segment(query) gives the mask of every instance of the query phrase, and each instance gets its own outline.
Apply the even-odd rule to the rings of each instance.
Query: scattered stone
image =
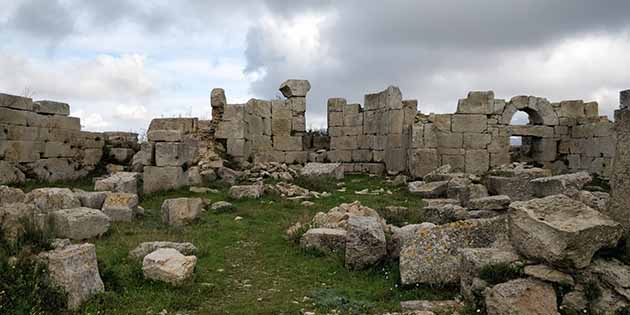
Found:
[[[532,259],[542,260],[552,265],[562,268],[583,268],[589,265],[593,254],[598,250],[604,247],[614,247],[622,234],[621,225],[606,216],[581,203],[563,195],[556,195],[524,202],[515,202],[510,205],[510,236],[513,246],[522,254]]]
[[[468,215],[467,210],[462,207],[458,205],[444,204],[430,207],[425,205],[424,212],[424,220],[438,225],[445,224],[466,219]]]
[[[450,173],[451,173],[452,169],[451,165],[447,164],[445,164],[435,169],[423,177],[423,180],[427,182],[443,181],[447,181],[450,180],[450,176],[446,175]]]
[[[526,166],[518,163],[515,167],[511,165],[507,167],[499,168],[492,171],[487,178],[488,191],[493,195],[507,195],[514,201],[522,201],[531,199],[534,195],[533,189],[530,181],[537,178],[551,176],[551,171],[546,169],[536,168],[526,168]]]
[[[614,259],[610,260],[598,259],[593,262],[593,264],[587,268],[586,272],[596,276],[610,287],[618,294],[622,296],[630,302],[630,268],[619,261]]]
[[[423,198],[437,198],[444,197],[446,194],[448,186],[449,181],[438,181],[434,182],[427,183],[421,182],[412,182],[408,184],[408,187],[410,192],[418,195]]]
[[[229,190],[229,194],[231,198],[236,199],[250,198],[255,199],[262,197],[264,193],[265,187],[262,183],[257,183],[252,185],[240,185],[232,186]]]
[[[385,221],[381,219],[377,211],[371,208],[363,206],[358,200],[352,203],[344,203],[331,209],[326,213],[320,212],[315,215],[312,221],[313,224],[318,227],[335,229],[338,228],[346,230],[347,228],[347,222],[350,217],[357,216],[364,216],[377,218],[383,227],[385,229]]]
[[[234,209],[234,208],[233,204],[225,201],[219,201],[212,204],[211,207],[212,210],[220,212],[224,211],[228,211]]]
[[[524,267],[524,274],[543,281],[555,283],[563,285],[567,285],[573,287],[575,284],[574,280],[572,276],[563,272],[556,270],[548,266],[544,265],[532,265]]]
[[[455,283],[460,280],[460,270],[461,264],[457,252],[462,248],[476,248],[499,247],[507,243],[507,226],[505,217],[497,218],[460,221],[427,229],[418,230],[403,241],[403,245],[400,255],[400,266],[401,280],[403,284],[423,283],[428,284],[440,284]]]
[[[482,270],[489,267],[499,265],[510,265],[515,267],[520,261],[520,256],[510,249],[488,248],[464,248],[459,251],[461,259],[461,272],[460,286],[461,292],[466,301],[474,305],[480,304],[484,291],[488,286],[487,282],[479,278]]]
[[[21,190],[17,188],[13,188],[6,186],[0,186],[0,206],[1,206],[14,203],[19,203],[24,202],[25,197],[25,193]]]
[[[78,245],[67,245],[62,248],[44,252],[39,255],[46,263],[49,275],[53,281],[67,292],[68,296],[68,308],[72,310],[78,309],[81,304],[96,294],[104,291],[104,285],[101,279],[98,268],[95,246],[87,243]]]
[[[186,242],[180,243],[176,242],[162,241],[154,241],[152,242],[144,242],[138,245],[136,248],[129,252],[129,259],[134,260],[141,260],[147,255],[159,249],[164,248],[171,248],[176,250],[184,255],[196,255],[197,249],[192,243]]]
[[[565,294],[562,298],[562,303],[560,308],[564,310],[573,311],[580,313],[587,313],[586,311],[588,307],[588,301],[582,289],[577,289]]]
[[[582,189],[584,185],[592,181],[592,177],[586,172],[579,172],[577,173],[569,174],[538,178],[531,181],[534,196],[539,197],[544,197],[553,195],[564,194],[568,196],[575,196]]]
[[[74,189],[74,193],[76,197],[80,200],[81,206],[94,209],[102,209],[103,204],[109,192],[104,191],[88,192],[78,189]]]
[[[300,240],[300,246],[305,249],[315,249],[324,252],[339,252],[344,250],[346,245],[346,231],[342,229],[316,228],[308,230],[302,237]]]
[[[193,256],[185,256],[175,249],[171,248],[160,248],[144,257],[142,269],[145,278],[165,282],[174,285],[180,285],[182,284],[191,277],[197,262],[197,257]]]
[[[408,178],[407,176],[403,175],[397,175],[392,181],[392,185],[395,186],[402,186],[407,184]]]
[[[110,218],[101,211],[94,209],[80,207],[78,208],[58,210],[51,213],[52,227],[54,230],[55,237],[68,238],[74,240],[81,240],[88,239],[102,235],[108,231],[110,226]]]
[[[224,182],[233,185],[235,184],[241,174],[241,173],[232,169],[225,167],[221,167],[216,170],[216,172],[217,176]]]
[[[501,195],[497,196],[494,196],[472,199],[469,201],[468,206],[470,209],[493,210],[504,210],[508,208],[511,201],[510,197],[505,195]]]
[[[301,205],[305,207],[311,207],[315,205],[315,203],[310,201],[305,201],[301,202]]]
[[[413,300],[411,301],[404,301],[400,302],[402,311],[419,311],[432,312],[440,314],[458,314],[463,311],[465,306],[462,302],[454,300],[440,300],[436,301],[420,300]]]
[[[362,269],[372,265],[382,259],[387,253],[387,246],[383,227],[375,217],[355,216],[351,216],[347,222],[347,231],[345,255],[345,264],[348,269]]]
[[[164,201],[161,207],[162,217],[162,222],[169,225],[178,226],[189,224],[200,216],[203,210],[204,204],[203,200],[200,198],[177,198],[173,199],[168,199]]]
[[[318,177],[331,177],[340,180],[344,178],[344,169],[342,163],[319,163],[311,162],[313,163],[308,163],[301,169],[300,174],[303,176],[311,177],[309,176]]]
[[[113,174],[112,174],[107,177],[96,180],[94,190],[97,191],[106,191],[126,193],[137,194],[142,193],[142,182],[140,173],[130,172],[118,172]]]
[[[177,189],[186,186],[188,183],[188,179],[182,168],[177,166],[167,167],[145,166],[143,176],[143,192],[147,194],[162,191]]]
[[[200,193],[204,194],[209,193],[219,193],[219,191],[218,190],[205,187],[191,187],[190,186],[189,191],[195,193]]]
[[[44,215],[40,218],[36,216],[37,208],[32,204],[28,204],[20,202],[15,203],[0,204],[0,224],[1,232],[3,232],[4,239],[12,242],[16,241],[24,230],[24,225],[25,221],[29,221],[37,226],[44,226],[46,216]]]
[[[26,177],[22,171],[10,163],[5,161],[0,160],[0,185],[13,184],[22,184],[26,181]]]
[[[605,214],[608,208],[608,204],[610,199],[610,195],[608,193],[602,192],[580,191],[575,198],[575,199],[580,201],[590,207]]]
[[[486,310],[488,315],[510,315],[514,314],[541,315],[557,315],[557,305],[555,291],[551,285],[537,280],[525,279],[517,279],[508,282],[499,284],[490,289],[486,296]]]
[[[459,200],[455,199],[442,199],[439,198],[435,199],[429,199],[423,200],[425,203],[425,207],[435,207],[447,204],[454,205],[461,205]]]
[[[128,222],[132,221],[137,208],[139,204],[139,199],[136,194],[124,193],[109,193],[106,198],[103,204],[102,210],[111,220],[113,222],[121,221]]]
[[[81,202],[70,189],[64,188],[41,188],[30,191],[25,197],[25,203],[33,203],[41,212],[46,213],[56,210],[64,209],[77,208],[81,207]]]

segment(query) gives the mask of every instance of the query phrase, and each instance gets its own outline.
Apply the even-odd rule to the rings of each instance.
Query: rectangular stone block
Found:
[[[254,115],[263,118],[271,118],[271,101],[262,100],[254,99],[250,99],[246,104],[246,108],[245,110],[247,114]]]
[[[467,114],[456,114],[452,116],[451,123],[453,132],[483,132],[487,130],[487,118],[485,115]]]
[[[0,93],[0,107],[8,108],[25,111],[33,111],[33,106],[32,99],[30,98],[13,95],[8,94]]]
[[[584,113],[586,117],[590,117],[592,118],[599,117],[598,104],[597,102],[589,102],[584,104]]]
[[[352,150],[352,155],[351,153],[352,161],[359,162],[370,162],[372,159],[372,151],[370,150]]]
[[[569,128],[566,126],[555,126],[554,129],[554,134],[557,136],[561,136],[568,135],[569,131]]]
[[[389,134],[387,137],[387,144],[386,149],[403,148],[407,147],[406,146],[405,139],[405,135],[401,134]]]
[[[362,135],[358,137],[359,141],[359,148],[362,149],[371,149],[375,148],[376,144],[376,136],[374,135]]]
[[[304,97],[292,97],[287,100],[290,110],[294,113],[304,113],[306,110],[306,98]]]
[[[437,130],[450,132],[451,130],[451,114],[433,114],[429,116],[429,121],[431,121]]]
[[[465,170],[465,157],[462,153],[462,155],[449,155],[443,154],[445,155],[441,155],[441,165],[449,165],[452,167],[452,171],[455,172],[464,172]]]
[[[463,133],[459,133],[447,132],[441,131],[436,132],[437,136],[437,141],[438,147],[451,148],[462,148],[463,144]]]
[[[277,136],[289,136],[291,133],[292,122],[292,118],[291,117],[287,118],[276,118],[274,114],[271,122],[272,126],[272,135]]]
[[[44,145],[44,151],[41,157],[48,158],[56,158],[73,157],[78,153],[72,149],[71,145],[60,142],[45,142]]]
[[[229,138],[227,140],[227,154],[232,156],[235,157],[243,157],[248,155],[248,153],[246,149],[246,143],[245,139],[241,139]]]
[[[289,106],[288,101],[284,100],[273,100],[272,103],[272,119],[291,119],[292,115],[291,109]]]
[[[347,103],[346,99],[342,98],[329,98],[327,102],[327,108],[328,112],[343,112],[343,108],[345,107]]]
[[[510,135],[517,136],[524,136],[545,137],[554,137],[554,128],[549,126],[529,125],[512,125],[508,127],[509,129]]]
[[[192,161],[194,157],[189,146],[189,144],[177,142],[159,142],[155,144],[155,152],[156,166],[164,167],[173,166],[182,166]]]
[[[388,136],[383,136],[377,135],[375,138],[376,141],[373,149],[376,150],[386,150],[388,145]]]
[[[490,161],[489,152],[486,150],[466,150],[465,157],[465,172],[473,174],[483,174],[489,170]]]
[[[243,121],[220,121],[218,125],[215,133],[215,137],[219,139],[236,138],[244,138],[245,136],[246,127]]]
[[[156,118],[151,121],[148,131],[157,130],[178,130],[182,131],[186,134],[191,133],[196,131],[197,118]],[[234,120],[238,120],[242,121],[243,117],[242,112],[240,112],[237,119],[235,114],[231,115],[230,119],[225,119],[230,121]],[[242,110],[243,106],[233,105],[229,105],[236,107],[231,109],[232,112],[236,112],[238,107]]]
[[[5,139],[11,140],[32,141],[38,141],[38,140],[42,141],[47,139],[40,137],[40,131],[43,128],[35,127],[30,127],[15,125],[0,125],[0,133],[5,133]]]
[[[256,115],[248,114],[247,116],[246,114],[247,128],[247,134],[251,137],[254,135],[260,135],[264,134],[265,130],[265,126],[262,117]]]
[[[254,135],[252,138],[251,151],[256,152],[267,151],[272,150],[272,140],[271,136],[261,135]]]
[[[303,144],[302,137],[296,136],[281,136],[273,135],[273,146],[275,150],[288,151],[303,151]]]
[[[402,109],[398,110],[391,110],[388,112],[389,118],[389,129],[386,131],[389,133],[394,133],[396,134],[403,133],[404,119],[404,113]]]
[[[557,154],[558,140],[543,138],[545,139],[540,139],[533,141],[532,146],[532,152],[533,150],[532,156],[535,160],[545,162],[551,162],[557,159]]]
[[[417,114],[417,109],[418,101],[416,100],[403,100],[403,106],[404,118],[403,122],[404,126],[410,126],[414,124],[415,122],[415,118]]]
[[[344,120],[343,113],[341,112],[334,112],[330,111],[332,112],[328,112],[328,126],[331,127],[340,127],[344,125]]]
[[[424,176],[439,166],[440,160],[436,149],[413,149],[409,151],[408,167],[410,175],[415,178],[419,178]]]
[[[102,149],[85,149],[83,150],[82,151],[82,160],[81,160],[83,165],[92,166],[98,165],[100,162],[102,158],[103,153]]]
[[[343,125],[349,127],[363,126],[363,113],[352,113],[348,112],[348,113],[344,112],[343,117]]]
[[[379,150],[373,150],[372,153],[372,160],[375,162],[385,162],[386,152],[387,151]]]
[[[437,130],[434,126],[433,124],[425,124],[424,127],[424,135],[423,139],[424,143],[424,147],[429,148],[436,148],[438,145],[438,141]]]
[[[307,161],[308,156],[308,152],[304,151],[289,151],[291,152],[286,152],[285,157],[285,163],[292,164],[305,164]]]
[[[304,115],[299,115],[297,116],[293,116],[292,121],[292,131],[297,132],[306,132],[305,119]]]
[[[16,162],[33,162],[39,160],[44,147],[43,142],[23,141],[2,141],[0,144],[0,157],[3,157],[5,161]]]
[[[146,166],[145,165],[143,175],[143,189],[145,194],[153,193],[156,192],[177,189],[187,185],[188,182],[183,170],[181,167],[168,167]]]
[[[5,124],[27,126],[27,120],[30,114],[34,114],[31,112],[29,112],[18,110],[2,107],[0,107],[0,123]]]
[[[154,130],[147,132],[147,137],[148,141],[153,142],[179,142],[184,139],[184,135],[183,131],[179,130]]]
[[[342,132],[342,136],[358,136],[363,135],[363,130],[361,126],[357,126],[355,127],[342,127],[340,128]]]
[[[494,110],[494,92],[490,91],[473,91],[468,94],[467,99],[460,99],[458,103],[457,113],[474,114],[491,114]]]
[[[490,134],[480,133],[464,133],[463,138],[463,147],[466,149],[486,149],[490,143],[492,139]]]
[[[490,167],[495,167],[507,164],[509,164],[511,161],[509,152],[506,150],[507,151],[490,153]]]
[[[352,159],[352,151],[348,150],[332,150],[327,153],[327,155],[329,160],[334,163],[341,162],[350,162]]]
[[[573,100],[569,101],[564,101],[560,102],[560,117],[575,118],[581,118],[585,117],[584,105],[583,101],[579,100]]]
[[[422,125],[417,125],[417,124],[412,126],[411,139],[411,147],[414,148],[420,148],[424,147],[424,126]]]
[[[365,95],[364,105],[366,111],[370,110],[383,109],[402,109],[402,94],[399,88],[391,86],[385,90],[378,93],[370,94]]]
[[[359,114],[361,111],[361,105],[356,103],[352,103],[354,104],[348,104],[344,106],[343,105],[343,110],[344,116],[346,115],[355,114]]]
[[[40,101],[33,102],[33,111],[37,113],[51,115],[69,116],[70,112],[69,105],[65,103],[58,102],[45,100]]]
[[[331,149],[334,150],[351,150],[358,149],[359,145],[358,136],[343,136],[341,137],[335,137],[331,138]]]

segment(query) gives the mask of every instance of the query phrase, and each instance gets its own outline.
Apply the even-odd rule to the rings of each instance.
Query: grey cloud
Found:
[[[528,82],[525,74],[513,73],[508,69],[497,75],[496,69],[508,58],[518,58],[520,53],[545,48],[572,37],[619,32],[629,26],[630,2],[621,0],[598,2],[583,0],[545,1],[541,0],[521,1],[488,0],[470,1],[442,0],[438,1],[391,1],[385,2],[348,1],[336,2],[333,7],[327,3],[299,2],[305,9],[332,17],[322,24],[320,38],[329,50],[327,56],[335,61],[335,67],[323,66],[324,60],[302,65],[289,64],[282,55],[273,55],[263,28],[254,26],[247,37],[247,71],[265,70],[267,75],[252,85],[252,91],[259,96],[272,97],[280,82],[288,78],[299,77],[309,79],[313,87],[309,96],[309,111],[316,115],[324,115],[326,98],[340,95],[361,103],[364,93],[380,90],[390,84],[399,85],[406,97],[419,98],[422,111],[453,111],[457,98],[463,97],[469,89],[494,89],[502,97],[523,93],[557,97],[588,97],[599,82],[585,80],[578,91],[576,86],[561,87],[562,82],[558,82],[558,86],[546,87]],[[289,19],[303,13],[298,10],[289,10],[287,15],[286,10],[276,16],[280,19]],[[282,7],[285,1],[267,1],[270,8]],[[473,78],[473,84],[459,77]]]
[[[41,1],[33,0],[27,0],[20,4],[7,22],[9,27],[25,33],[36,38],[54,41],[61,39],[74,31],[74,21],[71,11],[58,0]]]

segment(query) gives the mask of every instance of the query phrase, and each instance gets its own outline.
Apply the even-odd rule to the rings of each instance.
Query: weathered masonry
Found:
[[[599,116],[598,103],[575,100],[553,103],[544,98],[532,96],[516,96],[509,100],[495,99],[494,92],[470,92],[466,98],[459,100],[456,113],[450,114],[422,114],[417,111],[417,100],[404,100],[398,87],[389,87],[382,92],[365,95],[364,104],[348,104],[344,98],[332,98],[328,100],[328,132],[327,143],[313,146],[313,136],[305,130],[304,115],[306,107],[306,95],[310,89],[309,81],[289,80],[282,84],[281,90],[288,99],[268,101],[252,99],[245,104],[227,105],[223,90],[215,89],[212,94],[213,122],[217,127],[215,137],[225,142],[228,153],[239,160],[268,161],[299,163],[310,161],[342,162],[348,172],[393,173],[407,172],[416,177],[420,177],[441,165],[449,164],[457,171],[481,174],[496,166],[519,160],[537,163],[558,173],[583,170],[607,176],[610,172],[615,143],[612,122],[605,116]],[[526,112],[530,119],[528,125],[511,125],[512,118],[519,111]],[[522,145],[515,151],[509,140],[517,136],[522,137]]]
[[[0,184],[22,182],[27,178],[51,182],[62,180],[73,180],[85,176],[104,160],[110,160],[121,163],[128,162],[135,153],[137,144],[137,134],[117,132],[111,133],[101,133],[82,131],[79,118],[69,116],[70,110],[69,104],[51,101],[34,101],[30,98],[4,94],[0,94]]]

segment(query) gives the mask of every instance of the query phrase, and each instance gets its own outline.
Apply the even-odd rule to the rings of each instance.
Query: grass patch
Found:
[[[312,191],[321,192],[331,192],[338,188],[337,185],[337,180],[331,177],[323,176],[319,177],[311,176],[299,176],[294,179],[293,184],[307,189]]]
[[[317,289],[311,295],[311,297],[314,301],[314,305],[317,310],[323,312],[336,311],[340,314],[349,315],[361,315],[369,313],[374,308],[374,304],[366,301],[351,299],[334,289]]]

